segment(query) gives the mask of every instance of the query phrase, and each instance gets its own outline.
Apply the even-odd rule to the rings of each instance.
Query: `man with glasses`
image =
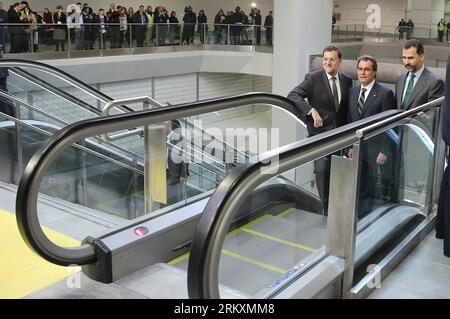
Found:
[[[302,119],[307,126],[308,136],[313,136],[333,129],[347,123],[348,99],[348,92],[352,85],[352,79],[346,75],[338,72],[338,69],[342,61],[342,53],[336,46],[328,46],[323,51],[323,69],[311,72],[306,75],[304,81],[290,92],[287,97],[294,102],[297,108],[302,115]],[[314,170],[317,188],[322,202],[325,216],[327,215],[328,209],[329,181],[330,177],[331,157],[327,156],[314,162]]]
[[[394,145],[387,132],[376,136],[366,141],[361,144],[361,179],[359,195],[358,217],[363,217],[388,200],[391,186],[390,182],[393,171],[393,151]],[[390,109],[395,109],[395,101],[393,92],[376,81],[377,67],[377,60],[371,56],[365,55],[359,58],[357,62],[357,74],[359,83],[351,88],[349,94],[349,122],[354,122],[380,113]],[[353,154],[351,148],[347,154],[351,158]]]

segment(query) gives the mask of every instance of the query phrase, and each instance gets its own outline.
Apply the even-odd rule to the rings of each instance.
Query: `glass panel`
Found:
[[[111,142],[105,142],[94,136],[78,142],[67,149],[52,163],[45,178],[42,183],[40,191],[51,202],[55,202],[59,205],[66,205],[80,212],[76,217],[72,216],[58,217],[45,209],[39,212],[43,219],[48,219],[51,223],[59,220],[60,231],[74,238],[83,238],[94,233],[89,230],[100,231],[143,215],[147,212],[156,214],[160,210],[169,211],[175,206],[184,205],[194,197],[215,189],[232,168],[249,162],[253,156],[277,147],[279,134],[267,128],[272,126],[271,118],[273,110],[270,106],[252,105],[217,113],[168,121],[171,126],[176,122],[175,129],[166,130],[166,123],[159,124],[159,134],[149,139],[152,145],[160,144],[161,148],[166,145],[166,153],[154,153],[155,167],[151,174],[157,179],[150,182],[150,190],[146,191],[144,178],[145,144],[143,128],[130,126],[129,130],[135,130],[131,136],[115,139]],[[25,166],[34,152],[49,137],[30,128],[19,133],[22,145],[21,163]],[[51,134],[55,133],[63,124],[36,111],[32,111],[33,121],[28,117],[19,117],[30,123],[44,129]],[[314,183],[306,179],[307,173],[299,173],[298,178],[291,177],[314,192]],[[119,132],[110,132],[110,137],[129,131],[123,130]],[[73,229],[62,225],[64,221],[74,225]],[[28,107],[24,104],[21,108],[21,114],[25,114]],[[150,209],[146,210],[146,198],[149,198]],[[208,125],[204,126],[200,119],[208,120]],[[40,121],[35,120],[39,115]]]
[[[355,283],[370,271],[369,267],[377,263],[383,258],[421,222],[426,218],[432,207],[432,196],[434,157],[434,143],[436,139],[438,126],[439,109],[436,108],[411,120],[407,123],[375,136],[361,143],[361,158],[360,181],[358,201],[358,219],[355,260]]]
[[[292,269],[300,270],[308,265],[310,260],[324,249],[326,238],[327,216],[323,214],[321,201],[317,194],[315,179],[312,169],[314,163],[310,163],[277,176],[257,187],[253,193],[243,200],[242,206],[237,210],[223,245],[219,269],[219,279],[222,297],[227,296],[227,289],[232,289],[234,293],[245,298],[253,298],[274,287],[274,283]],[[188,261],[181,258],[170,264],[183,269],[187,268]],[[303,188],[303,184],[314,188],[314,193]]]
[[[75,105],[83,106],[87,105],[101,111],[106,102],[96,97],[66,81],[57,76],[44,71],[33,68],[25,67],[15,68],[10,70],[10,75],[8,78],[8,84],[11,93],[18,94],[27,101],[30,101],[44,105],[51,103],[56,104],[59,109],[64,107],[69,109]],[[32,74],[31,78],[28,74]]]
[[[17,132],[15,124],[13,121],[6,120],[2,115],[4,114],[0,112],[0,160],[2,164],[0,167],[0,180],[7,183],[16,183],[20,174],[16,174],[19,170],[18,161],[18,153],[16,141],[17,141]]]

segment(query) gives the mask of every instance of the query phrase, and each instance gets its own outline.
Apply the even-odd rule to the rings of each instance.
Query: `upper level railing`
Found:
[[[264,51],[270,52],[273,41],[272,34],[272,27],[237,24],[178,24],[172,23],[160,24],[156,23],[149,27],[145,25],[130,23],[119,24],[115,23],[93,23],[75,24],[0,24],[0,33],[9,33],[13,35],[7,43],[0,43],[6,54],[25,54],[50,53],[58,58],[67,57],[65,58],[77,57],[81,54],[92,56],[153,52],[155,48],[167,46],[210,45],[225,46],[229,48],[236,46],[244,46],[252,50],[259,48]]]
[[[332,42],[351,41],[365,41],[389,43],[399,42],[403,40],[407,40],[413,38],[418,39],[425,44],[449,46],[449,34],[450,30],[446,29],[442,33],[438,31],[437,26],[430,27],[414,26],[392,26],[387,25],[369,28],[367,25],[359,24],[337,24],[333,26],[332,35]]]

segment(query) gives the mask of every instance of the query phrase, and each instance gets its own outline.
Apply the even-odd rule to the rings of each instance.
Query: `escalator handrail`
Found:
[[[252,93],[231,97],[183,104],[156,109],[147,110],[84,120],[67,126],[54,134],[37,150],[28,163],[22,175],[17,192],[16,203],[16,218],[20,233],[26,244],[44,259],[56,264],[65,266],[74,264],[81,265],[92,263],[97,259],[92,245],[83,245],[79,247],[62,247],[55,244],[46,236],[39,222],[37,211],[37,202],[40,185],[50,164],[62,151],[73,143],[90,136],[126,129],[130,127],[136,127],[158,123],[176,118],[181,118],[233,108],[243,105],[256,104],[268,104],[282,109],[290,113],[297,121],[299,115],[294,103],[287,98],[267,93]]]
[[[61,97],[65,100],[71,103],[81,107],[92,113],[93,113],[99,116],[101,115],[101,111],[97,108],[87,103],[82,100],[75,97],[54,86],[26,71],[19,68],[11,68],[9,72],[15,73],[19,76],[22,77],[36,85]]]
[[[257,186],[273,177],[310,162],[350,146],[366,137],[362,133],[370,134],[377,131],[390,129],[394,123],[402,124],[413,116],[438,106],[444,101],[440,98],[429,103],[417,107],[409,111],[391,110],[371,117],[304,140],[284,146],[261,155],[258,162],[232,171],[217,188],[207,203],[194,234],[190,255],[188,269],[188,289],[189,297],[195,299],[203,299],[220,298],[218,277],[220,257],[225,237],[231,223],[234,214]],[[278,165],[277,171],[269,174],[262,174],[260,170],[267,169],[268,164],[275,160]]]
[[[62,79],[76,87],[78,89],[105,103],[106,103],[115,100],[100,91],[95,89],[89,85],[83,82],[69,74],[57,68],[47,64],[39,62],[27,60],[17,59],[8,59],[0,59],[0,67],[11,68],[15,68],[26,67],[33,68],[50,73],[51,74]],[[124,105],[118,107],[127,112],[134,110]]]
[[[88,85],[78,79],[63,71],[57,68],[44,63],[34,61],[18,59],[5,59],[0,59],[0,67],[7,67],[12,68],[19,67],[26,67],[38,69],[44,71],[61,78],[66,81],[72,84],[79,89],[84,91],[90,95],[106,103],[113,100],[112,98],[99,91]]]
[[[367,139],[372,136],[376,135],[386,127],[399,124],[401,121],[408,120],[409,116],[414,116],[421,112],[425,112],[440,104],[444,101],[445,97],[444,96],[434,100],[417,107],[409,110],[405,110],[405,111],[392,117],[365,127],[361,129],[357,132],[358,137]]]
[[[43,111],[28,103],[16,97],[5,91],[0,90],[0,99],[7,99],[9,103],[12,101],[19,104],[27,109],[38,113],[64,126],[69,125],[69,123],[44,111]],[[93,138],[101,142],[106,144],[110,147],[119,151],[131,157],[140,160],[143,164],[143,156],[126,149],[116,144],[103,141],[101,138],[97,136]],[[53,134],[48,134],[51,135]],[[142,173],[143,175],[143,170]]]
[[[14,68],[27,67],[34,68],[48,72],[53,75],[58,76],[62,78],[76,87],[84,91],[105,103],[109,103],[115,100],[100,91],[99,91],[67,73],[59,69],[49,65],[39,62],[27,60],[15,59],[0,59],[0,67],[7,67]],[[48,87],[55,91],[58,95],[60,90],[52,85],[41,80],[36,77],[32,74],[23,70],[22,71],[26,73],[31,77],[33,77],[38,81],[46,83]],[[117,108],[124,112],[134,112],[134,110],[124,105],[117,106]],[[224,141],[218,139],[218,141],[231,148],[238,153],[240,153],[240,151],[230,146]],[[75,97],[71,97],[67,92],[64,95],[73,99],[77,99]],[[98,111],[98,115],[101,115],[102,111]],[[91,106],[87,110],[92,111]],[[97,113],[97,108],[93,108],[96,110],[95,113]],[[86,104],[84,101],[82,107]],[[202,130],[203,132],[208,134],[206,131]],[[191,124],[195,127],[193,123]]]

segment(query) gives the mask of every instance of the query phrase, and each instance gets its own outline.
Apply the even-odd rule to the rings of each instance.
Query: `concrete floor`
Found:
[[[375,290],[367,299],[450,299],[450,258],[443,256],[443,241],[435,238],[435,233],[433,230],[394,270],[381,284],[380,288]]]

